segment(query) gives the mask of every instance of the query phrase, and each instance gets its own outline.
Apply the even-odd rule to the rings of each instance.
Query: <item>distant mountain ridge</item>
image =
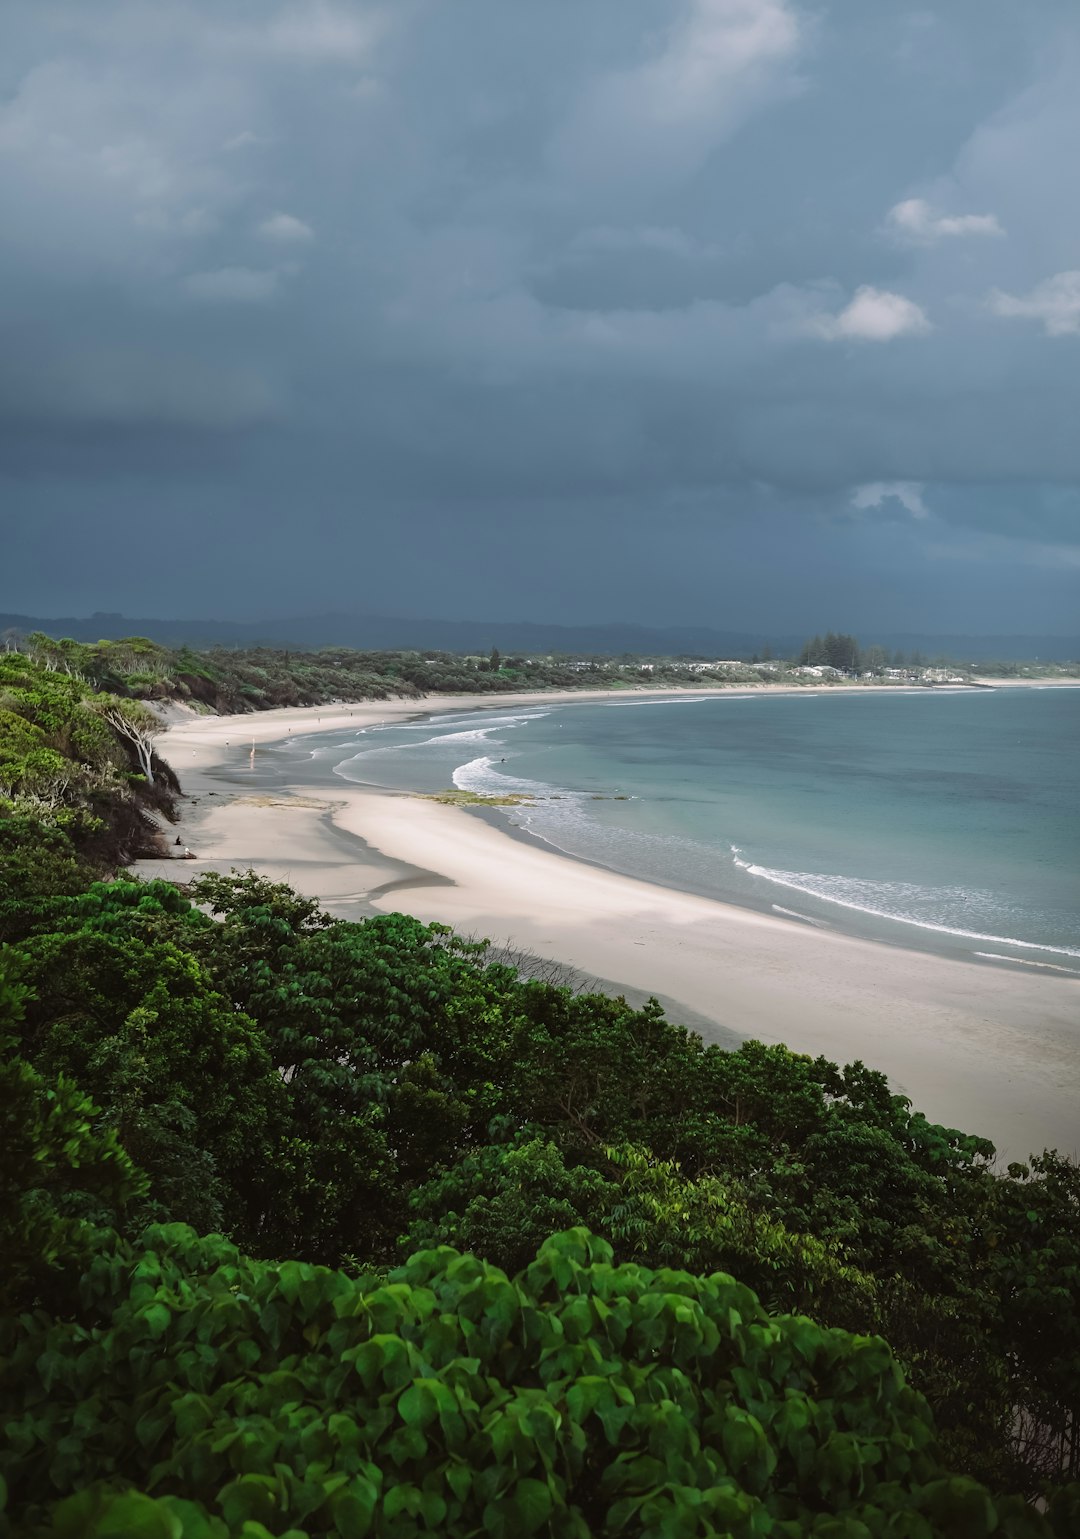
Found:
[[[767,651],[784,658],[800,650],[806,635],[721,630],[704,627],[650,627],[627,623],[598,625],[558,625],[524,621],[408,619],[384,616],[336,614],[257,621],[158,619],[97,612],[89,617],[50,618],[0,613],[0,630],[40,631],[85,642],[139,635],[169,646],[286,647],[309,650],[328,646],[364,650],[437,650],[460,653],[488,653],[494,646],[504,653],[555,653],[602,656],[637,655],[739,658]],[[1016,635],[954,635],[891,633],[860,635],[860,641],[906,652],[918,650],[930,657],[944,654],[956,660],[1065,661],[1080,659],[1080,636]]]

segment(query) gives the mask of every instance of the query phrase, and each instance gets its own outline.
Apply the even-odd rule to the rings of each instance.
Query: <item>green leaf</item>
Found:
[[[554,1509],[554,1500],[548,1484],[532,1478],[525,1478],[518,1481],[507,1498],[521,1533],[532,1534],[548,1522]]]
[[[279,1516],[278,1485],[274,1478],[260,1474],[245,1474],[224,1488],[219,1494],[218,1502],[226,1522],[232,1527],[236,1527],[248,1519],[267,1524],[274,1523]]]
[[[425,1427],[437,1416],[437,1406],[431,1392],[430,1381],[418,1380],[408,1387],[398,1399],[397,1403],[398,1413],[408,1426]]]
[[[183,1532],[180,1518],[163,1503],[138,1492],[120,1494],[89,1490],[58,1504],[54,1518],[54,1532],[58,1539],[182,1539]]]
[[[158,1339],[168,1330],[171,1319],[170,1309],[163,1303],[157,1302],[146,1307],[142,1312],[142,1319],[152,1338]]]
[[[332,1520],[336,1530],[345,1539],[361,1539],[370,1531],[378,1501],[378,1491],[372,1482],[359,1479],[351,1482],[348,1487],[338,1492],[333,1498],[331,1504]]]

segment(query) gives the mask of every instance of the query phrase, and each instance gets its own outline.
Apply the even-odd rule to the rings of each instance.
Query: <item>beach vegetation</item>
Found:
[[[776,673],[735,662],[719,664],[688,658],[591,657],[503,655],[496,646],[486,655],[463,655],[446,651],[253,648],[170,648],[140,637],[89,643],[34,634],[9,640],[18,655],[44,673],[62,675],[120,699],[158,704],[177,702],[198,709],[227,713],[395,698],[420,699],[427,695],[486,694],[524,690],[596,688],[685,687],[707,684],[776,682]]]
[[[6,782],[0,809],[0,1249],[0,1349],[9,1531],[48,1534],[278,1535],[463,1533],[1042,1534],[1050,1522],[1002,1493],[1046,1497],[1061,1535],[1080,1509],[1077,1386],[1080,1382],[1080,1170],[1064,1153],[1044,1150],[1002,1171],[987,1139],[930,1123],[877,1072],[750,1041],[728,1052],[667,1019],[663,1010],[539,977],[478,941],[397,913],[346,923],[288,887],[251,874],[205,875],[188,888],[113,875],[140,822],[171,806],[172,771],[156,756],[151,786],[132,743],[109,719],[117,683],[98,689],[77,653],[0,657]],[[120,660],[153,671],[138,648]]]
[[[111,1140],[144,1184],[112,1225],[132,1240],[150,1220],[221,1231],[251,1257],[386,1271],[416,1250],[451,1245],[516,1275],[553,1232],[585,1226],[623,1263],[740,1277],[773,1312],[808,1314],[826,1328],[882,1335],[934,1410],[949,1462],[990,1485],[1032,1492],[1062,1464],[1080,1371],[1080,1181],[1075,1164],[1051,1151],[999,1173],[986,1140],[928,1123],[875,1072],[752,1042],[727,1053],[668,1021],[661,1010],[521,977],[515,967],[489,960],[485,945],[398,914],[355,923],[334,920],[286,887],[251,876],[205,876],[184,896],[169,883],[93,882],[78,888],[79,866],[55,851],[68,891],[42,894],[31,881],[6,907],[3,977],[19,999],[3,1022],[11,1051],[42,1087],[62,1085],[94,1100],[93,1134]],[[17,1302],[29,1308],[37,1295],[29,1285]]]
[[[61,666],[54,656],[51,666],[18,652],[0,653],[0,829],[12,822],[16,833],[5,837],[19,869],[19,882],[27,880],[35,843],[46,861],[55,860],[61,847],[104,872],[142,854],[155,852],[160,844],[160,819],[171,820],[179,787],[172,770],[155,756],[153,739],[159,724],[138,701],[119,702],[102,693],[74,667]],[[28,820],[38,828],[36,838],[28,837]]]
[[[364,650],[336,647],[302,649],[275,647],[169,647],[142,637],[86,642],[8,631],[6,656],[20,656],[44,673],[64,677],[122,699],[160,705],[176,702],[198,712],[231,713],[387,699],[536,690],[673,688],[766,685],[791,687],[807,683],[806,666],[836,669],[817,678],[816,683],[852,683],[858,675],[891,682],[890,671],[921,676],[928,664],[922,653],[888,652],[877,644],[865,646],[851,634],[831,631],[811,638],[787,660],[774,660],[767,645],[751,658],[718,660],[702,656],[508,654],[495,646],[486,654],[467,655],[434,649]],[[959,679],[1003,677],[1078,677],[1077,664],[972,662],[936,657],[932,668]]]

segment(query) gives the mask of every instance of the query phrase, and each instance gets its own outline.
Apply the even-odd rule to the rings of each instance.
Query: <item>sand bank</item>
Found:
[[[194,718],[172,726],[160,746],[193,794],[195,820],[181,830],[200,858],[187,864],[141,862],[143,874],[184,875],[203,869],[253,866],[323,900],[333,912],[402,911],[571,965],[584,974],[660,995],[677,1017],[680,1006],[706,1036],[755,1036],[844,1062],[858,1058],[878,1069],[932,1119],[991,1137],[1009,1159],[1049,1145],[1072,1153],[1080,1149],[1080,980],[956,960],[823,931],[618,875],[513,838],[469,811],[410,796],[323,782],[258,789],[245,780],[248,745],[446,710],[537,702],[532,694],[278,712],[231,718]]]

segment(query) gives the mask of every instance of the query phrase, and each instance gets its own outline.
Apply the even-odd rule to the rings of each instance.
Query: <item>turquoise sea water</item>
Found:
[[[622,700],[456,712],[327,739],[314,754],[339,776],[363,783],[423,790],[457,787],[487,794],[526,791],[538,800],[498,814],[522,831],[574,856],[681,889],[886,941],[1080,972],[1080,690],[1036,689],[683,697],[666,701]]]

